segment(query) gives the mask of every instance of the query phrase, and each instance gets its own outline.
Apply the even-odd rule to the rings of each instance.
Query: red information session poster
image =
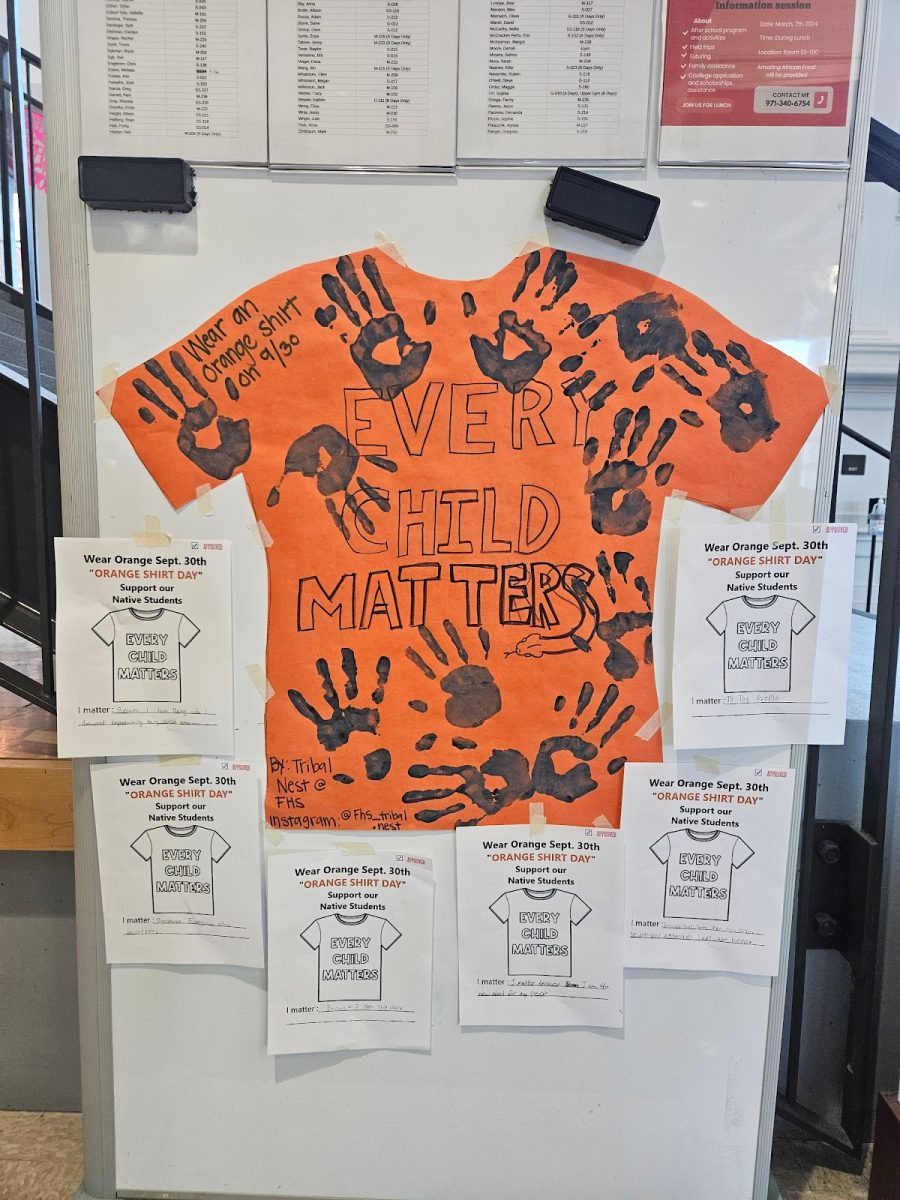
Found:
[[[803,126],[844,127],[847,117],[856,0],[669,0],[668,7],[662,112],[663,126]]]

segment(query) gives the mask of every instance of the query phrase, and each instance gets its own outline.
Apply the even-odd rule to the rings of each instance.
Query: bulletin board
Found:
[[[93,1194],[106,1197],[216,1195],[471,1200],[490,1194],[533,1200],[550,1195],[760,1200],[765,1194],[785,979],[647,971],[625,972],[625,1031],[462,1029],[458,1026],[454,834],[379,834],[379,846],[433,856],[436,884],[433,1044],[430,1054],[378,1052],[270,1057],[265,1053],[266,975],[238,968],[106,967],[96,953],[97,895],[91,881],[89,796],[82,790],[78,823],[83,896],[94,908],[80,907],[83,1006],[90,999],[88,1045],[100,1048],[99,1065],[87,1066],[87,1138],[104,1142]],[[745,329],[813,368],[841,367],[848,337],[847,280],[863,157],[857,144],[852,170],[644,169],[604,173],[661,196],[661,212],[647,245],[634,249],[543,219],[549,169],[460,170],[452,176],[279,173],[256,169],[198,168],[196,210],[177,216],[81,211],[86,250],[80,283],[90,308],[91,384],[98,386],[174,341],[243,290],[287,268],[390,239],[416,271],[442,277],[478,280],[500,269],[530,241],[638,267],[695,293]],[[87,390],[69,400],[96,449],[98,533],[129,538],[155,518],[170,536],[229,539],[233,543],[236,757],[262,762],[263,699],[248,667],[265,662],[266,561],[243,483],[238,476],[215,490],[211,503],[172,510],[118,427]],[[778,520],[809,520],[822,513],[829,488],[830,414],[811,437],[770,504]],[[45,13],[45,47],[60,38],[66,19]],[[656,592],[667,593],[673,579],[664,541]],[[776,748],[755,754],[755,761],[786,766],[789,752]],[[292,834],[268,830],[265,846],[289,846]],[[671,613],[660,613],[657,638],[670,636]]]

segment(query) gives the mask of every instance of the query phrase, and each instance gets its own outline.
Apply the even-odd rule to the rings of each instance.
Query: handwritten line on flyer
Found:
[[[688,942],[718,943],[731,945],[748,946],[763,946],[767,943],[754,941],[752,939],[726,935],[720,936],[709,935],[702,937],[693,936],[666,931],[659,933],[640,932],[631,934],[632,939],[639,940],[683,941]]]

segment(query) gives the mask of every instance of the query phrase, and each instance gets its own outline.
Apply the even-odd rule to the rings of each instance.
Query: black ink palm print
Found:
[[[619,698],[619,687],[610,683],[593,712],[587,717],[582,733],[574,732],[595,695],[593,683],[584,682],[580,690],[575,713],[568,723],[570,732],[545,738],[538,748],[532,768],[519,749],[495,749],[480,763],[415,763],[407,771],[416,780],[443,780],[442,784],[409,789],[401,796],[402,803],[415,806],[414,819],[429,825],[448,817],[455,817],[455,827],[474,825],[517,802],[538,794],[570,804],[600,786],[588,766],[634,716],[634,705],[624,705],[612,714]],[[608,758],[605,771],[611,776],[620,772],[626,761],[624,755]],[[425,754],[434,748],[438,735],[428,733],[415,744]],[[456,750],[477,750],[477,742],[454,736],[451,743]],[[553,707],[556,714],[565,710],[566,698],[558,695]],[[578,761],[566,768],[558,756],[567,755]],[[605,726],[596,743],[587,739],[600,726]],[[450,800],[437,808],[429,805]]]
[[[495,748],[479,766],[470,763],[456,764],[438,764],[416,763],[409,767],[408,774],[414,779],[438,778],[447,780],[458,779],[459,784],[412,788],[401,795],[402,803],[417,806],[450,799],[457,796],[461,798],[439,808],[417,807],[413,814],[415,819],[426,824],[432,824],[446,817],[466,813],[455,822],[456,826],[476,824],[486,816],[493,815],[520,799],[526,799],[534,794],[527,758],[520,751],[513,749],[499,750]],[[453,738],[455,749],[477,749],[477,743],[468,739]],[[426,752],[435,744],[428,735],[416,745]]]
[[[631,536],[646,530],[651,516],[651,502],[642,486],[647,479],[648,473],[677,428],[677,422],[670,417],[663,420],[643,462],[638,461],[638,454],[647,435],[651,420],[650,408],[642,405],[636,412],[624,406],[614,416],[613,429],[602,468],[589,475],[585,489],[589,497],[592,526],[597,533],[614,536]],[[594,467],[600,444],[596,437],[588,437],[584,447],[584,463],[590,469]],[[666,462],[655,467],[654,476],[657,486],[664,486],[672,475],[673,464]],[[627,447],[623,453],[623,440],[630,427],[631,431]]]
[[[477,365],[486,377],[501,384],[512,394],[519,392],[536,377],[551,351],[551,344],[541,331],[535,328],[533,319],[520,320],[514,309],[507,309],[499,313],[497,328],[492,339],[471,335],[470,342]],[[567,293],[577,280],[576,268],[563,251],[553,250],[549,256],[542,278],[534,293],[537,299],[549,291],[550,299],[540,307],[547,312]],[[519,300],[541,262],[541,251],[532,251],[524,262],[522,275],[510,297],[513,303]],[[464,313],[468,317],[476,311],[475,303],[469,292],[463,292],[461,298]]]
[[[324,717],[302,693],[290,688],[287,694],[298,713],[314,725],[319,744],[327,751],[334,751],[347,744],[355,733],[376,735],[380,720],[380,708],[389,678],[391,663],[387,656],[381,656],[376,663],[376,684],[370,695],[371,704],[353,704],[359,697],[357,660],[352,650],[343,647],[341,654],[341,664],[344,677],[343,690],[346,704],[341,698],[334,684],[329,666],[325,659],[317,659],[316,666],[322,685],[323,699],[329,711]],[[384,748],[378,748],[364,755],[363,760],[367,779],[380,780],[389,773],[391,765],[390,752]],[[337,774],[333,777],[340,783],[351,783],[355,780],[349,775]]]
[[[217,404],[194,374],[181,354],[174,350],[169,352],[170,364],[200,400],[192,404],[186,400],[182,385],[172,378],[158,359],[149,359],[144,364],[149,376],[166,391],[181,411],[176,411],[168,399],[164,400],[147,380],[137,377],[132,382],[133,388],[146,404],[138,408],[138,416],[147,424],[154,424],[157,418],[153,409],[179,424],[175,441],[180,452],[209,476],[220,481],[230,478],[235,469],[248,461],[251,450],[251,441],[248,421],[219,415]],[[198,445],[198,435],[214,424],[219,438],[218,446]],[[236,388],[231,399],[237,399]]]
[[[349,347],[350,354],[371,389],[385,400],[393,398],[420,378],[433,348],[428,341],[417,342],[410,337],[382,277],[377,262],[370,254],[362,257],[362,271],[385,313],[376,317],[369,294],[360,279],[353,261],[347,256],[340,257],[335,264],[336,274],[325,273],[322,277],[322,289],[331,303],[316,310],[315,319],[325,328],[334,327],[339,311],[358,333]],[[428,301],[422,315],[427,325],[432,324],[436,316],[433,302]],[[348,341],[348,334],[341,333],[342,340]]]
[[[587,721],[582,733],[575,732],[584,713],[594,697],[594,684],[585,680],[580,689],[574,716],[569,719],[569,733],[544,739],[536,757],[532,773],[532,780],[536,792],[566,803],[571,803],[599,787],[588,765],[634,715],[634,705],[624,705],[612,719],[596,744],[586,737],[602,724],[619,698],[619,690],[616,684],[608,685],[594,712]],[[579,760],[575,766],[563,771],[558,768],[556,756],[564,752]],[[623,768],[626,758],[622,756],[609,759],[606,764],[607,773],[612,776]],[[554,712],[563,712],[567,702],[564,696],[558,695],[554,704]]]
[[[709,379],[711,370],[725,371],[727,378],[704,403],[719,415],[720,435],[727,448],[739,454],[772,437],[778,426],[771,409],[762,373],[755,368],[746,348],[732,339],[723,351],[700,329],[689,334],[679,315],[680,306],[671,294],[647,293],[627,301],[608,312],[592,313],[589,306],[575,301],[569,308],[570,322],[559,333],[573,328],[576,337],[588,344],[582,352],[567,354],[559,364],[562,371],[576,373],[563,386],[563,392],[583,405],[585,424],[588,413],[602,410],[610,396],[621,389],[621,380],[600,381],[603,334],[597,331],[611,317],[613,321],[617,346],[637,371],[631,382],[631,393],[640,393],[658,376],[696,400],[704,394],[698,383]],[[704,426],[703,418],[690,406],[661,421],[654,441],[642,460],[638,453],[651,425],[651,407],[643,405],[635,411],[625,405],[616,413],[607,456],[599,470],[593,469],[599,450],[598,438],[585,438],[585,464],[593,470],[587,484],[593,528],[601,535],[632,536],[645,530],[651,520],[654,488],[663,489],[672,477],[674,464],[656,461],[680,422],[691,429]],[[597,362],[590,355],[591,348],[601,346]],[[632,430],[626,450],[621,447],[630,426]]]
[[[438,682],[440,688],[446,695],[444,715],[448,723],[458,728],[477,728],[499,712],[502,706],[501,695],[491,672],[486,666],[470,663],[469,654],[455,626],[449,619],[444,619],[443,628],[459,660],[459,665],[451,667],[450,659],[444,647],[428,626],[418,626],[417,631],[431,658],[443,672],[440,677],[419,651],[411,646],[406,648],[406,656],[429,680]],[[486,661],[490,649],[490,639],[486,630],[478,628],[478,639]],[[415,707],[425,702],[419,701],[410,703]]]
[[[615,323],[617,343],[629,363],[639,364],[649,358],[657,361],[639,368],[632,381],[631,390],[638,394],[659,374],[693,398],[700,398],[704,391],[694,381],[710,378],[709,363],[728,377],[704,403],[720,416],[720,436],[727,447],[737,453],[747,452],[761,441],[769,441],[780,425],[774,418],[765,385],[765,375],[755,367],[745,346],[731,339],[724,350],[716,346],[703,330],[688,332],[679,315],[681,307],[672,295],[652,292],[632,298],[608,312],[592,313],[589,305],[576,302],[569,307],[570,322],[561,332],[574,328],[577,337],[593,347],[599,345],[598,328],[611,316]],[[619,385],[611,379],[586,400],[592,409],[600,408]],[[566,395],[581,391],[597,377],[591,368],[565,386]],[[568,355],[559,366],[566,371],[580,370],[588,351]],[[700,427],[704,423],[695,411],[686,408],[679,416],[689,426]]]
[[[726,353],[716,348],[706,334],[698,330],[691,334],[692,343],[698,357],[709,357],[716,366],[728,373],[728,378],[706,402],[719,415],[721,439],[735,453],[747,452],[762,440],[769,441],[779,426],[773,415],[764,382],[766,376],[754,366],[747,350],[743,345],[732,340],[726,344]],[[747,369],[742,372],[737,369],[735,362]]]
[[[325,507],[344,539],[350,541],[351,526],[355,526],[361,537],[368,540],[375,532],[375,524],[365,510],[370,503],[382,512],[390,511],[390,502],[387,490],[376,487],[357,471],[361,456],[356,447],[333,426],[319,424],[293,442],[286,453],[283,473],[278,483],[268,492],[267,507],[273,507],[280,503],[282,487],[287,476],[296,473],[315,479],[318,492],[324,497]],[[394,473],[398,467],[394,461],[375,454],[367,454],[363,458],[379,471]]]

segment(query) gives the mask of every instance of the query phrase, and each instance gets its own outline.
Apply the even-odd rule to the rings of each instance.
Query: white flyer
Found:
[[[92,766],[91,774],[108,963],[213,964],[263,967],[260,788],[258,776],[249,764],[219,759],[197,759],[189,766],[160,762],[128,762]]]
[[[340,849],[306,849],[268,855],[268,1051],[271,1055],[382,1048],[428,1050],[431,1042],[431,1016],[434,884],[431,858],[387,851],[347,853]]]
[[[486,831],[474,827],[457,829],[460,1024],[465,1025],[623,1027],[623,840],[619,830],[543,825],[535,835],[523,824]]]
[[[77,757],[164,754],[230,755],[234,750],[230,543],[174,540],[162,548],[146,548],[129,539],[56,539],[57,592],[56,635],[59,757]]]
[[[772,976],[778,973],[794,783],[794,770],[747,767],[712,773],[684,765],[629,763],[625,768],[622,821],[626,852],[625,967],[713,971]]]
[[[677,748],[747,747],[797,743],[842,744],[844,737],[856,532],[854,525],[748,523],[683,527],[680,535],[676,592],[673,683],[674,743]]]

